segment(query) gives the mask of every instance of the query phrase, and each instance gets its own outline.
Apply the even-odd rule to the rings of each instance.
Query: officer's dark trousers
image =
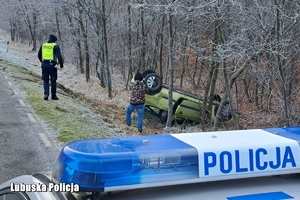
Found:
[[[42,78],[44,82],[44,94],[45,96],[49,96],[49,79],[51,82],[51,95],[54,96],[56,95],[56,91],[57,85],[56,87],[57,73],[57,67],[56,69],[54,63],[42,63]]]

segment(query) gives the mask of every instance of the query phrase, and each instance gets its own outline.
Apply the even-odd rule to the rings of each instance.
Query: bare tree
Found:
[[[173,10],[172,6],[175,1],[176,0],[171,0],[169,5],[168,6],[168,15],[169,35],[168,51],[169,63],[168,69],[169,75],[169,84],[168,103],[168,115],[166,127],[170,127],[172,125],[173,117],[173,94],[172,96],[173,90],[174,70],[174,56],[173,52],[174,44],[174,39],[173,20]]]

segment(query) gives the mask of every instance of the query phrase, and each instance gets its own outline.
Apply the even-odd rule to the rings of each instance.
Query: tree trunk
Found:
[[[131,8],[130,1],[131,0],[127,1],[127,6],[128,22],[128,52],[129,66],[127,80],[126,87],[126,91],[128,88],[129,82],[131,81],[132,71],[132,32],[131,15]]]
[[[108,92],[108,96],[111,100],[112,96],[112,88],[111,77],[109,65],[109,60],[108,49],[107,40],[106,23],[106,13],[105,0],[102,0],[102,25],[103,33],[104,51],[104,62],[106,78],[106,83]]]
[[[164,37],[163,32],[165,24],[165,14],[164,14],[162,19],[162,23],[160,35],[160,43],[159,58],[159,70],[161,79],[163,80],[164,77],[163,72],[163,51],[164,43],[163,45]]]
[[[172,126],[173,116],[173,94],[172,96],[173,88],[174,70],[174,65],[173,48],[174,44],[173,21],[172,10],[173,9],[169,8],[168,16],[169,30],[169,39],[168,48],[169,66],[169,81],[168,100],[168,116],[167,120],[166,127],[170,127]],[[175,0],[171,0],[173,1]]]
[[[37,15],[38,15],[36,10],[34,10],[32,16],[33,14],[33,25],[32,40],[33,44],[32,51],[35,51],[33,52],[37,51],[37,36],[36,31],[38,22],[37,21]]]
[[[86,82],[89,82],[90,80],[90,71],[89,52],[88,39],[87,30],[85,29],[82,17],[82,14],[83,12],[81,8],[79,11],[80,14],[79,19],[78,21],[83,38],[85,54],[85,68]]]

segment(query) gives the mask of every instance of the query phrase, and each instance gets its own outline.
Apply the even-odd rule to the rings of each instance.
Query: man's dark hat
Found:
[[[134,77],[134,80],[139,80],[139,81],[143,80],[143,75],[139,72],[137,72]]]
[[[49,40],[49,41],[53,42],[57,41],[57,37],[55,35],[51,34],[50,33]]]

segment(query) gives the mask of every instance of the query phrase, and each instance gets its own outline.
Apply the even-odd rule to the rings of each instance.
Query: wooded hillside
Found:
[[[41,43],[46,41],[50,33],[56,34],[66,62],[70,63],[79,73],[84,74],[87,82],[92,81],[91,76],[97,77],[100,85],[108,91],[108,98],[115,98],[112,78],[114,74],[121,74],[125,90],[135,70],[155,69],[158,74],[163,77],[163,82],[169,84],[171,90],[175,87],[190,91],[202,97],[209,107],[212,102],[210,97],[218,93],[222,98],[222,102],[229,101],[233,110],[241,112],[241,117],[234,128],[254,128],[270,126],[291,126],[300,124],[299,114],[300,108],[298,104],[299,89],[299,53],[300,25],[299,21],[300,5],[298,1],[267,0],[254,1],[250,0],[138,0],[11,0],[1,4],[3,18],[10,26],[2,27],[10,30],[12,41],[18,41],[31,46],[33,51],[37,51]],[[203,124],[202,128],[209,127],[215,130],[220,126],[217,121],[213,124]]]

